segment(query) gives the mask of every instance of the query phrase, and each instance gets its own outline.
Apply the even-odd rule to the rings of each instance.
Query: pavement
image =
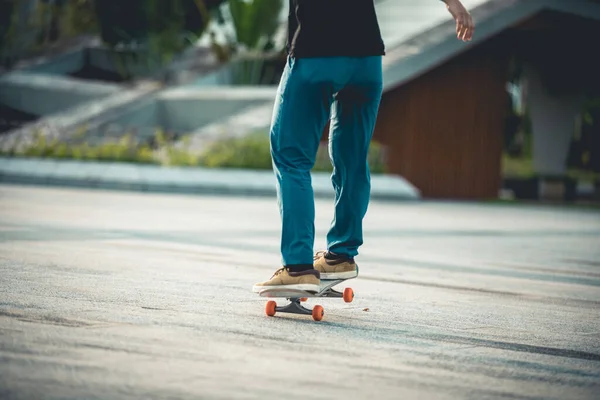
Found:
[[[412,399],[597,399],[600,387],[600,212],[571,208],[432,202],[372,202],[365,223],[365,242],[358,259],[361,276],[340,286],[352,287],[357,297],[349,305],[338,299],[309,299],[308,305],[323,304],[326,316],[319,323],[306,316],[279,314],[269,318],[263,313],[266,301],[250,291],[253,283],[269,278],[278,265],[279,217],[275,199],[213,196],[196,196],[11,185],[0,185],[0,398],[5,399]],[[317,200],[316,249],[322,249],[332,210],[331,201]]]
[[[272,197],[276,195],[276,183],[273,171],[267,170],[257,170],[169,167],[128,163],[25,158],[0,157],[0,183],[9,183],[132,191],[189,194],[213,194],[245,196]],[[402,177],[393,175],[381,175],[373,174],[371,178],[371,198],[375,200],[419,200],[421,196],[419,190]],[[334,195],[329,172],[312,172],[312,180],[315,197],[332,199]]]

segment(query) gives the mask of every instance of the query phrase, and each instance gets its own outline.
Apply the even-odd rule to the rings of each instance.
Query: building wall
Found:
[[[508,58],[498,43],[486,43],[425,74],[409,83],[387,92],[383,96],[374,137],[388,147],[387,161],[389,172],[401,175],[421,190],[425,198],[475,199],[497,198],[501,185],[501,166],[502,142],[508,95],[505,89],[508,69]]]

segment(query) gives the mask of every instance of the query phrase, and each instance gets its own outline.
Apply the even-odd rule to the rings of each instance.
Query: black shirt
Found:
[[[348,56],[352,57],[385,55],[385,48],[381,35],[373,0],[289,0],[287,51],[290,56],[298,58],[307,57]]]

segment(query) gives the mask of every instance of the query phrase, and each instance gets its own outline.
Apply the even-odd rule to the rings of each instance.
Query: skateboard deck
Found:
[[[302,290],[294,289],[265,289],[259,292],[260,297],[277,298],[286,298],[290,299],[303,298],[328,297],[343,297],[343,293],[336,291],[333,287],[349,279],[338,279],[336,280],[322,280],[318,292],[314,293]]]
[[[321,280],[319,291],[315,293],[302,290],[290,289],[265,289],[259,292],[260,297],[275,298],[283,298],[287,299],[289,303],[284,306],[278,306],[274,300],[269,300],[266,305],[265,311],[268,316],[274,316],[276,312],[302,314],[303,315],[311,315],[315,321],[319,321],[323,319],[324,315],[324,308],[320,305],[316,305],[311,309],[304,307],[301,303],[310,298],[330,297],[343,298],[345,302],[349,303],[353,301],[354,295],[352,288],[346,287],[343,292],[337,291],[333,287],[347,280],[357,278],[356,277],[345,279],[325,280]]]

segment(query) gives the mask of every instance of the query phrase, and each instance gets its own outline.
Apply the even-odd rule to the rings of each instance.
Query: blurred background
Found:
[[[288,0],[0,0],[0,150],[2,159],[54,159],[212,169],[271,170],[268,135],[274,95],[286,59],[285,46]],[[463,0],[476,22],[475,39],[469,43],[458,42],[450,15],[440,1],[380,0],[375,3],[387,52],[384,58],[384,93],[370,154],[372,174],[401,177],[416,188],[422,198],[518,201],[589,202],[597,204],[600,199],[600,64],[597,54],[600,35],[600,1],[587,0]],[[330,171],[326,127],[314,171]]]

